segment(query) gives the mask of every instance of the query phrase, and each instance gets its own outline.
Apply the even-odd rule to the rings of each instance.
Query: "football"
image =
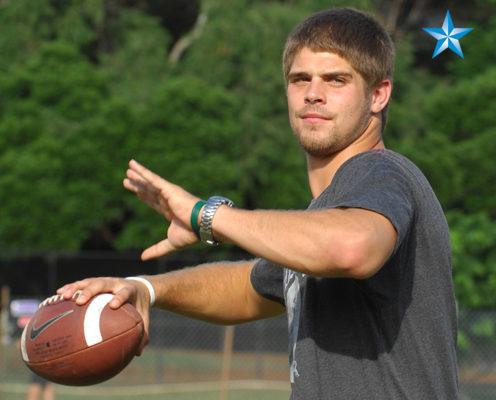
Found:
[[[91,385],[105,381],[116,375],[126,367],[137,353],[144,333],[143,319],[131,304],[126,304],[114,310],[108,306],[113,294],[101,294],[93,298],[82,307],[72,300],[65,300],[60,296],[53,296],[44,301],[24,329],[21,339],[21,355],[27,366],[34,372],[50,381],[61,384],[78,386]]]

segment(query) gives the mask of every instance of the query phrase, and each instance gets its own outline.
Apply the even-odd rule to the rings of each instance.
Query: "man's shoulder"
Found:
[[[418,168],[408,157],[389,149],[375,149],[359,153],[347,160],[341,167],[344,169],[347,167],[366,164],[364,165],[376,164],[406,169],[414,169],[418,170]]]
[[[377,173],[388,177],[399,176],[412,183],[430,186],[423,173],[415,163],[405,156],[392,150],[386,149],[375,149],[360,153],[352,157],[343,163],[336,173],[338,179],[343,176],[350,177],[355,177],[364,171],[371,173]]]
[[[354,155],[342,164],[334,176],[330,184],[318,198],[314,199],[309,208],[316,208],[327,207],[340,204],[343,199],[349,199],[364,198],[380,200],[392,196],[413,199],[415,203],[418,198],[431,198],[435,197],[432,187],[420,169],[409,159],[404,155],[388,149],[375,149]],[[432,193],[433,195],[425,196],[426,193]]]

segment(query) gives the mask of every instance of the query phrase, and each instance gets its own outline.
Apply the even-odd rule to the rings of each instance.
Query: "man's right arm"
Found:
[[[250,321],[277,315],[284,311],[284,307],[280,304],[263,297],[256,292],[251,284],[250,275],[255,261],[244,261],[240,262],[222,262],[202,265],[158,275],[145,276],[153,286],[156,295],[155,306],[164,309],[190,317],[220,324],[233,324]],[[135,304],[147,323],[149,310],[146,303],[150,301],[145,284],[136,281],[112,278],[91,278],[66,285],[57,292],[67,299],[73,296],[76,291],[80,289],[80,293],[76,301],[80,304],[84,304],[92,297],[100,293],[109,292],[116,295],[109,306],[116,308],[126,302]]]
[[[284,307],[280,304],[260,296],[254,289],[251,283],[250,276],[255,261],[244,261],[240,262],[228,262],[207,264],[195,267],[184,269],[161,275],[147,277],[155,288],[157,299],[155,305],[160,308],[175,312],[190,317],[220,324],[235,324],[278,315],[284,311]]]

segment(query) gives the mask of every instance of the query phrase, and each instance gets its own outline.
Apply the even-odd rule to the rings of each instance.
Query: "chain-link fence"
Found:
[[[462,309],[459,313],[458,358],[460,385],[462,393],[461,400],[492,400],[496,399],[496,310],[472,310]]]
[[[150,331],[150,342],[143,355],[135,359],[124,372],[108,382],[89,389],[68,389],[57,387],[58,391],[63,394],[102,395],[106,398],[132,393],[153,394],[201,393],[208,392],[220,396],[241,390],[252,394],[254,398],[260,398],[260,392],[271,392],[271,398],[286,398],[289,391],[288,370],[286,320],[284,316],[230,327],[219,326],[154,309]],[[459,371],[462,400],[483,400],[496,399],[496,311],[460,310],[459,349]],[[0,394],[2,399],[9,393],[22,392],[29,373],[23,365],[14,342],[0,348]]]
[[[184,317],[164,311],[153,310],[151,318],[150,333],[150,342],[141,356],[135,358],[127,368],[117,376],[105,383],[86,388],[70,388],[57,385],[56,390],[62,397],[71,399],[75,396],[88,396],[102,398],[134,398],[139,395],[153,396],[158,394],[164,398],[204,398],[207,394],[216,399],[229,399],[234,394],[243,399],[287,399],[289,392],[288,374],[287,331],[285,316],[234,326],[220,326]],[[24,365],[19,354],[18,343],[14,340],[0,346],[0,399],[18,399],[25,392],[30,373]]]
[[[150,330],[150,342],[142,356],[138,357],[118,376],[105,383],[87,388],[72,388],[57,386],[55,391],[64,399],[87,397],[107,399],[117,398],[124,400],[144,396],[148,399],[268,399],[272,400],[287,399],[289,394],[287,340],[287,324],[285,316],[229,327],[220,326],[153,309]],[[496,310],[470,310],[462,308],[459,313],[459,336],[458,353],[461,400],[483,400],[496,399]],[[23,364],[15,340],[7,341],[5,326],[15,324],[14,320],[8,321],[6,311],[8,307],[4,300],[2,316],[4,335],[0,350],[0,400],[23,399],[30,373]],[[54,272],[45,276],[57,284],[67,279]],[[58,267],[60,272],[62,263],[51,260],[51,268]],[[134,273],[130,266],[125,274]],[[19,295],[19,285],[14,294]],[[63,265],[71,265],[67,259]]]

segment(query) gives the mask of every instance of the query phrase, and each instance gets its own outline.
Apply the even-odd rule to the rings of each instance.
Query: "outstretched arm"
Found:
[[[365,279],[375,274],[385,263],[393,251],[396,239],[396,231],[388,219],[375,212],[359,208],[314,210],[308,211],[271,211],[260,210],[250,211],[221,206],[218,210],[213,221],[213,230],[217,238],[234,243],[253,254],[270,260],[276,263],[309,275],[324,277],[345,277],[359,279]]]
[[[396,241],[397,233],[389,220],[380,214],[368,210],[355,208],[343,209],[328,209],[309,211],[249,211],[220,206],[213,220],[213,232],[217,238],[234,243],[255,255],[304,273],[316,276],[329,277],[348,277],[362,279],[373,275],[382,267],[392,253]],[[198,198],[160,177],[132,160],[123,185],[146,201],[153,192],[156,200],[148,203],[161,212],[171,222],[166,239],[145,250],[142,255],[143,259],[159,257],[192,243],[198,240],[190,225],[191,212]]]
[[[274,316],[283,312],[285,308],[278,303],[267,299],[259,295],[251,285],[250,274],[255,261],[245,261],[243,262],[225,262],[206,264],[159,275],[146,276],[153,286],[156,296],[155,306],[164,309],[195,318],[222,324],[234,324]],[[146,331],[148,331],[149,315],[149,296],[145,284],[136,281],[117,278],[91,278],[68,284],[59,289],[57,293],[63,295],[65,299],[70,299],[77,290],[81,291],[75,301],[79,304],[83,304],[97,294],[107,292],[115,295],[110,303],[110,307],[117,308],[127,302],[135,305],[144,319]]]
[[[274,316],[283,312],[284,308],[281,304],[267,299],[259,295],[254,289],[251,283],[250,276],[255,261],[245,261],[243,262],[230,262],[206,264],[200,266],[179,270],[163,275],[147,277],[153,284],[157,293],[157,306],[186,316],[221,324],[235,324]]]

